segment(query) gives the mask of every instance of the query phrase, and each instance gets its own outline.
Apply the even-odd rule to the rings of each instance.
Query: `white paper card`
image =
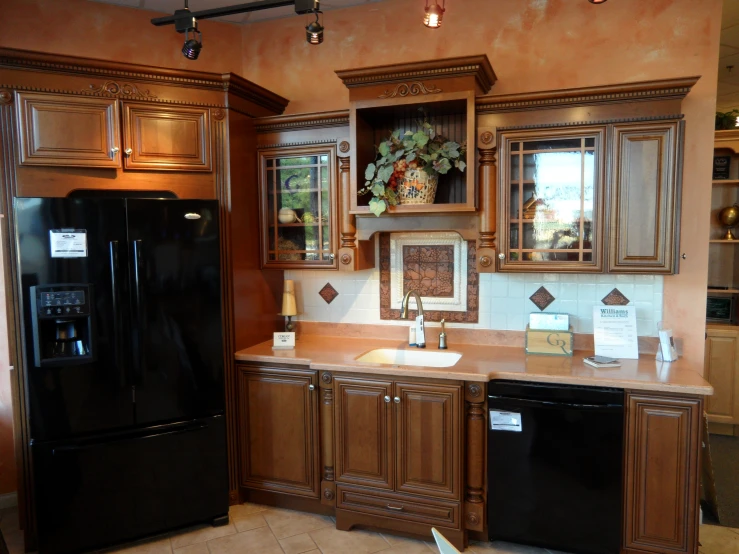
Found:
[[[274,332],[273,335],[273,349],[290,349],[294,348],[295,344],[295,332]]]
[[[489,411],[490,429],[493,430],[519,432],[522,432],[522,418],[520,413],[491,410]]]
[[[76,229],[53,229],[49,231],[50,235],[51,258],[79,258],[88,256],[87,241],[87,235],[86,230]]]
[[[678,355],[674,343],[672,332],[671,330],[659,330],[660,345],[660,349],[657,354],[657,360],[670,362],[678,359]]]
[[[636,323],[635,306],[594,306],[593,313],[595,355],[626,359],[638,359],[638,339]]]

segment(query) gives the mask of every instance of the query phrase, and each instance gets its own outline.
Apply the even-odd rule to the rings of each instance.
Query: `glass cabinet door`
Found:
[[[499,242],[501,254],[500,269],[524,270],[528,267],[580,271],[600,271],[602,267],[601,245],[602,239],[602,150],[604,130],[588,128],[574,134],[570,131],[531,134],[513,133],[503,135],[501,157],[505,164],[501,173],[502,230]]]
[[[335,267],[336,223],[335,149],[331,147],[287,149],[260,152],[261,173],[262,179],[261,187],[263,223],[263,265],[271,267],[298,268],[315,267],[328,268]]]

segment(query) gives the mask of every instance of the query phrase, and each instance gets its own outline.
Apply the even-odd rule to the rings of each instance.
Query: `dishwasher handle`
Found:
[[[519,398],[489,395],[489,408],[492,402],[498,406],[507,409],[510,407],[536,407],[548,409],[572,409],[590,411],[623,411],[623,404],[598,404],[576,403],[553,401],[524,399]]]

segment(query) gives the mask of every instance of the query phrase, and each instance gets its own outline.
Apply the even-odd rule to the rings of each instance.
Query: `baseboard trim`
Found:
[[[0,494],[0,509],[4,509],[14,507],[18,505],[17,498],[17,492],[11,492],[13,493]]]

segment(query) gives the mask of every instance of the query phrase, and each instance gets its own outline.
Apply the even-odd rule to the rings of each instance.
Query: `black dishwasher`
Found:
[[[489,538],[584,554],[618,554],[620,549],[623,418],[624,392],[619,389],[587,387],[499,380],[490,382],[488,389],[489,427],[488,446],[488,518]]]

